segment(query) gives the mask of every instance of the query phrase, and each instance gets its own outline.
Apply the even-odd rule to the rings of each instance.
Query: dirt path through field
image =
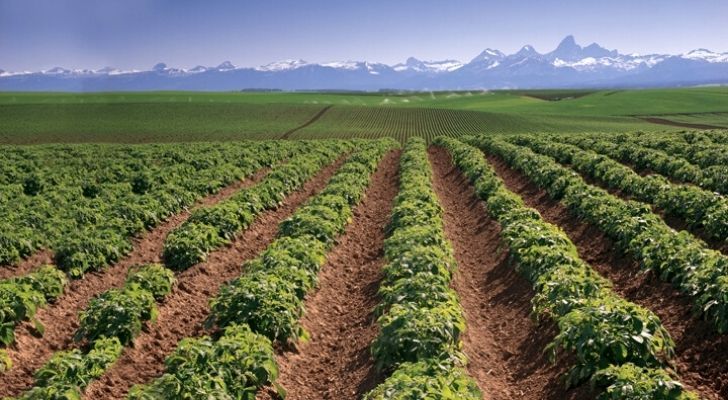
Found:
[[[307,127],[314,123],[324,115],[333,105],[328,105],[319,111],[310,119],[304,123],[284,133],[279,139],[289,139],[294,133]]]
[[[507,252],[500,245],[500,225],[489,217],[483,202],[479,200],[468,180],[452,165],[449,154],[443,148],[433,147],[429,153],[434,172],[433,179],[434,188],[445,211],[444,218],[446,235],[452,244],[458,264],[458,272],[453,279],[453,287],[457,292],[465,312],[467,327],[463,340],[465,353],[469,359],[468,372],[477,382],[487,399],[499,400],[522,399],[589,399],[588,393],[581,390],[565,391],[558,377],[569,369],[569,363],[562,362],[555,364],[550,363],[543,351],[556,332],[552,323],[546,322],[539,325],[531,318],[531,300],[534,295],[531,285],[517,273],[507,259]]]
[[[710,325],[692,316],[692,300],[678,292],[671,284],[662,281],[652,273],[641,272],[638,263],[630,257],[626,256],[595,226],[583,222],[572,216],[564,205],[550,198],[546,192],[541,190],[525,176],[496,157],[489,156],[488,160],[509,189],[521,195],[526,203],[539,211],[545,220],[561,227],[577,247],[580,256],[601,274],[613,282],[615,291],[625,298],[655,312],[674,339],[677,347],[676,364],[682,382],[700,393],[703,398],[713,400],[728,398],[728,366],[724,358],[728,351],[728,336],[713,334]]]
[[[164,240],[169,232],[179,226],[189,218],[191,211],[185,210],[173,216],[152,230],[135,240],[132,252],[121,261],[102,271],[87,274],[84,278],[70,282],[64,294],[54,303],[39,310],[36,316],[46,328],[43,337],[37,337],[31,323],[24,323],[16,329],[16,343],[7,350],[14,363],[14,368],[4,374],[0,374],[0,396],[15,395],[21,390],[33,383],[32,375],[54,352],[72,346],[72,336],[78,326],[78,313],[85,308],[92,298],[110,288],[122,285],[126,277],[128,268],[137,264],[160,262]],[[222,189],[217,193],[200,200],[192,209],[212,205],[229,197],[241,189],[252,185],[262,179],[267,173],[268,169],[259,171],[249,179],[236,182]]]
[[[165,357],[175,349],[179,341],[185,337],[198,336],[205,334],[202,326],[209,313],[209,300],[216,295],[223,284],[237,277],[243,272],[241,267],[244,261],[252,258],[265,249],[278,233],[278,225],[308,199],[323,189],[330,178],[344,161],[343,157],[334,163],[322,169],[299,190],[288,196],[279,208],[260,214],[250,227],[241,234],[228,246],[212,253],[205,262],[196,265],[179,274],[177,288],[160,304],[157,322],[149,327],[149,332],[145,332],[135,339],[134,346],[125,348],[119,360],[108,370],[104,376],[90,384],[85,393],[84,399],[122,399],[133,384],[143,383],[163,373]]]
[[[378,331],[372,312],[378,302],[377,294],[384,264],[383,247],[386,226],[389,222],[394,198],[398,191],[398,173],[399,151],[386,154],[373,176],[364,200],[354,209],[354,217],[334,249],[328,254],[327,259],[319,274],[318,290],[308,296],[305,303],[306,312],[302,320],[303,325],[311,335],[310,341],[299,345],[297,350],[283,352],[278,357],[280,376],[278,381],[287,391],[286,399],[295,400],[319,399],[323,400],[356,399],[379,383],[381,378],[376,372],[370,352],[370,346]],[[263,390],[257,395],[258,400],[275,398],[269,390]]]
[[[16,264],[4,266],[0,266],[0,279],[5,279],[13,277],[25,275],[37,267],[47,264],[52,264],[53,258],[53,252],[43,248],[29,257],[20,261]]]

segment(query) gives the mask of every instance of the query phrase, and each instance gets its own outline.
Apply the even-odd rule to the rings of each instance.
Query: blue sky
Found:
[[[728,0],[564,0],[560,1],[392,0],[346,1],[322,0],[201,1],[176,0],[0,0],[0,68],[8,70],[37,70],[60,66],[72,68],[98,68],[106,66],[125,68],[148,68],[160,60],[174,66],[216,65],[225,60],[244,66],[253,66],[288,58],[301,58],[311,62],[354,59],[391,63],[401,62],[409,56],[425,59],[454,58],[466,62],[488,46],[512,53],[525,44],[531,44],[541,52],[551,51],[565,35],[574,34],[578,43],[585,45],[593,42],[625,52],[654,52],[679,53],[701,47],[728,52]]]

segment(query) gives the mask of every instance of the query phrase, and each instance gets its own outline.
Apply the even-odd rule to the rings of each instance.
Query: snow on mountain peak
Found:
[[[701,60],[706,61],[711,63],[728,62],[728,53],[719,53],[713,52],[707,49],[699,48],[700,49],[693,50],[687,53],[681,55],[682,58],[694,60]]]
[[[279,71],[292,70],[303,67],[309,65],[309,63],[301,59],[287,59],[281,61],[270,63],[255,69],[262,71],[270,71],[268,72]]]
[[[438,73],[445,72],[450,72],[461,68],[464,64],[459,61],[455,60],[427,61],[422,61],[413,57],[409,57],[404,64],[397,64],[392,67],[397,72],[405,71],[428,72]]]
[[[495,62],[502,60],[505,56],[505,54],[498,50],[495,50],[490,48],[486,48],[477,56],[471,60],[471,63],[480,63],[484,62],[492,64],[495,60]]]

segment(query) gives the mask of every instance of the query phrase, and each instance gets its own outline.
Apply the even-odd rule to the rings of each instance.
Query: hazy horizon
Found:
[[[303,59],[309,62],[356,60],[396,64],[411,56],[425,60],[455,59],[466,62],[488,47],[511,53],[528,43],[541,53],[553,50],[566,35],[573,34],[580,45],[594,43],[625,53],[659,53],[680,54],[700,47],[720,52],[728,51],[728,24],[723,23],[728,11],[728,3],[717,1],[644,1],[639,4],[623,0],[607,2],[581,1],[538,1],[517,4],[470,0],[455,2],[419,1],[347,3],[326,0],[309,2],[275,1],[251,4],[232,1],[202,3],[166,0],[160,1],[131,0],[119,3],[72,0],[65,1],[37,0],[22,1],[0,0],[0,68],[11,71],[48,69],[54,67],[98,69],[107,66],[128,69],[148,69],[159,61],[175,67],[212,66],[227,60],[238,66],[253,67],[284,59]]]

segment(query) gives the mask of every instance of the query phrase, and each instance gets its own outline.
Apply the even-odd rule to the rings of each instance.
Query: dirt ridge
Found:
[[[37,267],[47,264],[52,264],[53,260],[53,252],[47,249],[42,249],[17,263],[10,265],[6,265],[0,266],[0,279],[6,279],[21,276],[31,272]]]
[[[384,264],[383,245],[386,227],[389,222],[394,198],[398,191],[398,175],[399,151],[393,151],[384,156],[372,178],[363,200],[354,210],[354,217],[335,247],[328,253],[326,262],[320,271],[318,289],[307,296],[305,303],[306,312],[302,320],[303,326],[311,335],[310,341],[300,345],[297,350],[283,352],[277,355],[280,374],[277,382],[287,390],[287,399],[295,400],[322,399],[328,400],[358,398],[379,383],[382,378],[375,369],[369,346],[379,332],[372,312],[378,301],[377,294]],[[263,390],[257,395],[258,400],[275,398],[269,390]]]
[[[268,246],[278,233],[278,225],[308,199],[323,189],[330,178],[344,161],[345,157],[341,157],[335,162],[323,168],[300,189],[289,195],[277,209],[265,212],[258,216],[251,226],[235,238],[231,244],[210,254],[207,260],[184,271],[177,276],[177,287],[159,306],[159,313],[156,323],[150,326],[148,332],[144,332],[135,339],[132,347],[125,348],[120,358],[101,378],[90,383],[85,392],[84,399],[123,399],[133,384],[143,383],[163,373],[165,359],[174,349],[181,338],[204,335],[203,323],[209,314],[209,300],[216,295],[223,284],[241,275],[243,262],[254,257]]]
[[[437,146],[429,151],[433,172],[433,186],[444,209],[445,234],[453,246],[458,267],[452,285],[458,295],[466,317],[467,329],[463,337],[464,351],[469,360],[468,372],[476,381],[487,399],[499,400],[522,399],[585,399],[591,397],[583,390],[565,390],[559,378],[571,366],[565,359],[553,365],[542,351],[557,333],[554,324],[549,321],[537,323],[531,318],[531,300],[535,294],[531,285],[517,273],[507,258],[507,251],[500,246],[500,225],[489,216],[483,202],[477,197],[471,184],[453,165],[446,150]]]
[[[697,391],[704,399],[715,400],[728,398],[728,366],[723,359],[728,352],[728,335],[717,335],[710,324],[695,317],[692,311],[692,301],[668,283],[662,281],[654,274],[640,271],[637,261],[623,254],[597,227],[573,217],[564,205],[550,198],[546,192],[540,189],[521,173],[511,168],[498,157],[489,156],[488,160],[509,189],[521,195],[526,203],[540,212],[544,219],[562,228],[576,246],[580,256],[597,271],[612,282],[615,291],[623,297],[652,311],[658,316],[676,343],[676,355],[673,360],[681,382],[691,389]]]
[[[25,321],[16,328],[16,343],[7,349],[14,365],[10,371],[0,375],[0,396],[13,396],[33,383],[33,373],[56,351],[73,346],[72,335],[79,325],[78,312],[86,308],[91,299],[106,290],[123,285],[128,268],[137,264],[160,262],[164,241],[167,234],[187,220],[194,209],[212,205],[228,198],[241,189],[251,186],[262,179],[267,173],[269,169],[261,169],[249,178],[234,182],[215,193],[200,200],[190,209],[177,213],[153,229],[134,239],[133,250],[120,261],[103,270],[86,274],[83,279],[70,281],[63,295],[55,302],[37,311],[36,318],[46,327],[43,337],[38,337],[31,323]]]

